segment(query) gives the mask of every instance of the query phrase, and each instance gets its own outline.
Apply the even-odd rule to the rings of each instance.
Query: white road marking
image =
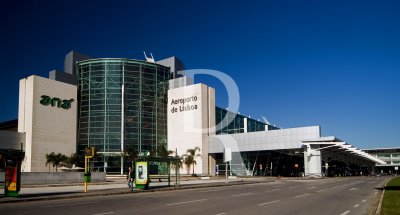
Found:
[[[218,215],[226,215],[228,213],[218,213],[220,214],[215,214]]]
[[[258,206],[262,206],[265,205],[279,202],[281,200],[277,200],[273,201],[264,203],[258,204]]]
[[[323,189],[321,190],[317,191],[319,192],[323,192],[327,190],[328,189]]]
[[[213,189],[215,190],[211,190],[199,191],[203,193],[212,192],[216,192],[221,190],[219,189]]]
[[[348,190],[352,191],[353,190],[357,190],[359,188],[352,188]]]
[[[349,211],[351,210],[348,210],[346,211],[339,215],[345,215],[351,212]]]
[[[245,196],[253,194],[254,193],[242,193],[244,194],[231,195],[235,197],[241,196]]]
[[[296,186],[295,186],[291,187],[288,188],[291,189],[296,188]]]
[[[374,195],[375,195],[379,192],[375,192]]]
[[[165,197],[174,196],[177,194],[167,194],[165,195],[150,196],[145,196],[140,198],[144,198],[142,199],[150,198],[154,198]]]
[[[93,214],[94,215],[103,215],[114,214],[114,212],[105,212],[107,213],[103,213]]]
[[[356,208],[359,207],[359,204],[357,204],[352,207]]]
[[[168,206],[177,205],[182,204],[191,203],[203,201],[206,201],[208,199],[198,199],[200,200],[195,200],[182,202],[172,203],[165,205]]]
[[[81,203],[74,203],[68,204],[58,205],[44,206],[44,208],[48,208],[59,207],[72,206],[77,205],[92,204],[97,203],[95,202],[83,202]]]
[[[270,190],[264,192],[270,192],[279,191],[281,189],[273,189],[275,190]]]
[[[306,194],[295,196],[295,198],[301,197],[309,195],[309,193],[306,193]]]
[[[310,188],[306,188],[309,189],[313,189],[317,187],[308,187]]]
[[[364,200],[362,200],[363,203],[367,201],[365,198]]]

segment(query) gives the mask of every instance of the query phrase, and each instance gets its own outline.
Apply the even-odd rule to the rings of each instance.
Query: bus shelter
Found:
[[[18,197],[18,192],[20,191],[21,183],[21,164],[25,154],[22,150],[6,149],[0,149],[0,180],[1,186],[4,190],[4,196]]]
[[[144,158],[140,158],[136,160],[135,165],[135,182],[136,188],[143,189],[148,189],[149,185],[153,180],[158,180],[160,183],[163,179],[168,180],[168,186],[171,186],[171,173],[171,169],[175,169],[174,170],[175,175],[173,177],[175,177],[175,186],[179,186],[179,179],[180,157],[145,157]]]

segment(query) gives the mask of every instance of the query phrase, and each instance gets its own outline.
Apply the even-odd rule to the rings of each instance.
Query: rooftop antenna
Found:
[[[266,124],[271,125],[265,116],[262,116],[262,118]]]
[[[155,63],[154,57],[153,57],[152,53],[150,53],[150,57],[147,57],[146,53],[144,50],[143,52],[147,62]]]

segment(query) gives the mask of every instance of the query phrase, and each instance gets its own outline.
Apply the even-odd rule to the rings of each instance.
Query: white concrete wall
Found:
[[[274,130],[254,132],[234,134],[220,135],[216,135],[210,136],[209,153],[223,153],[224,147],[231,148],[233,153],[234,152],[257,151],[262,150],[269,150],[290,149],[301,148],[303,144],[302,140],[313,138],[320,138],[320,126],[311,126],[309,127],[304,127],[285,129]]]
[[[82,183],[83,181],[83,177],[84,173],[82,172],[54,172],[50,173],[46,172],[23,172],[21,176],[21,182],[22,186],[27,185],[44,185],[53,184],[76,183]],[[105,182],[106,180],[106,173],[102,172],[92,172],[91,175],[91,182]]]
[[[49,170],[46,166],[46,154],[53,152],[64,154],[68,156],[76,152],[77,114],[77,87],[72,85],[40,77],[36,76],[31,76],[20,81],[19,104],[18,132],[25,132],[26,136],[25,147],[25,158],[22,164],[22,172],[45,172]],[[46,106],[40,103],[42,95],[59,98],[62,100],[74,99],[69,110],[50,105]]]
[[[215,93],[213,89],[203,84],[197,84],[184,87],[168,90],[168,150],[177,150],[179,156],[186,154],[188,149],[199,147],[201,156],[196,158],[197,165],[196,165],[194,170],[195,174],[209,175],[208,150],[208,139],[210,132],[215,135],[215,129],[210,131],[209,127],[215,127]],[[184,104],[174,102],[180,99],[189,99],[189,101]],[[186,171],[186,166],[184,166],[180,173],[192,173],[192,169],[190,167],[189,172]],[[190,107],[190,110],[182,110],[186,107]]]
[[[25,140],[25,133],[21,133],[12,131],[6,131],[0,130],[0,148],[3,149],[23,150],[24,150]]]
[[[304,172],[306,177],[322,177],[322,166],[321,153],[319,150],[315,150],[310,148],[306,148],[304,154]]]

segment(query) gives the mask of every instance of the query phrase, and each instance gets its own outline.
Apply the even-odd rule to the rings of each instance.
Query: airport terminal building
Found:
[[[371,155],[333,136],[323,137],[319,126],[312,126],[283,129],[220,107],[216,107],[215,89],[202,83],[194,84],[192,80],[179,71],[185,70],[184,64],[178,58],[173,57],[157,61],[146,57],[146,61],[120,58],[93,58],[72,51],[65,56],[63,72],[55,70],[50,72],[48,78],[33,75],[20,80],[18,123],[17,131],[0,131],[3,145],[13,142],[25,152],[21,171],[30,172],[48,172],[45,155],[52,152],[65,154],[82,153],[86,147],[95,147],[98,155],[94,163],[94,171],[103,171],[109,173],[124,173],[128,162],[126,154],[129,150],[135,150],[141,156],[161,156],[163,150],[167,149],[175,152],[179,156],[186,154],[188,149],[200,148],[195,166],[182,166],[181,173],[194,173],[200,175],[213,175],[222,174],[226,171],[233,175],[310,176],[320,177],[326,175],[359,175],[373,172],[376,164],[387,164],[381,158]],[[224,162],[224,151],[231,152],[232,158],[226,170]]]

